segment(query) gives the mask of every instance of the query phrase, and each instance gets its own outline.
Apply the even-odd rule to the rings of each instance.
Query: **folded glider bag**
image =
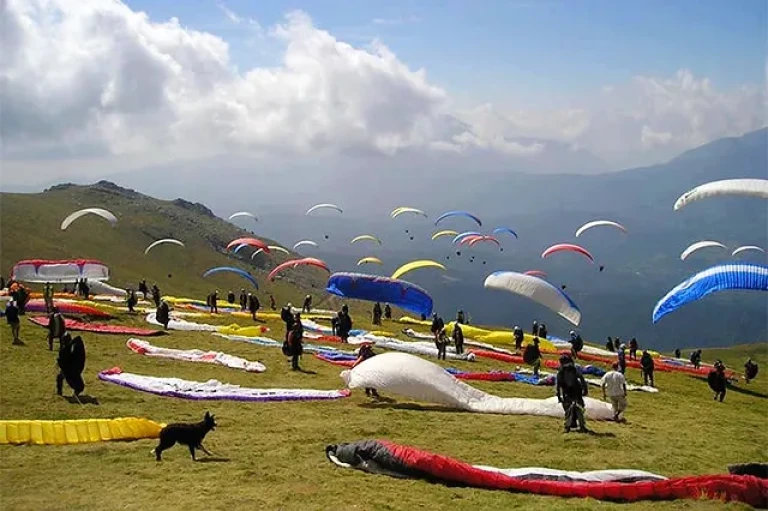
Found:
[[[416,478],[444,484],[563,497],[593,498],[599,500],[631,502],[644,500],[711,499],[742,502],[755,507],[768,507],[768,480],[746,475],[707,475],[667,479],[662,476],[638,470],[611,470],[579,473],[540,468],[502,469],[485,466],[474,466],[464,462],[409,446],[383,441],[364,440],[352,443],[326,446],[326,456],[332,463],[345,468],[354,468],[376,474],[382,474],[403,478]]]
[[[257,361],[251,361],[221,352],[205,351],[195,349],[187,350],[181,350],[154,346],[148,342],[137,339],[130,339],[126,342],[126,346],[135,353],[152,357],[165,358],[182,361],[210,363],[236,369],[240,369],[250,372],[265,372],[266,368],[263,364]]]

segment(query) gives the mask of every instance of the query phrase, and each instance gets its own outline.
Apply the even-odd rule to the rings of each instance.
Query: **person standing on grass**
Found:
[[[538,321],[536,320],[534,320],[532,324],[532,328],[531,332],[534,337],[537,337],[538,335]]]
[[[294,321],[288,337],[288,341],[290,349],[292,371],[301,370],[299,364],[299,359],[303,352],[303,328],[301,320],[301,315],[297,312],[294,317]]]
[[[456,354],[461,356],[464,352],[464,338],[463,331],[461,327],[461,323],[457,321],[454,326],[452,336],[455,346]]]
[[[372,348],[371,342],[364,342],[361,346],[358,352],[358,357],[352,366],[353,369],[355,367],[364,361],[376,355]],[[366,395],[373,398],[377,400],[380,399],[380,396],[375,388],[365,388]]]
[[[372,310],[372,324],[380,326],[381,324],[382,313],[382,309],[379,302],[376,302]]]
[[[387,320],[391,320],[392,318],[392,310],[389,304],[387,303],[384,308],[384,318]]]
[[[138,287],[138,291],[143,294],[143,299],[147,301],[147,295],[149,292],[148,285],[147,287],[146,279],[142,279],[139,284]]]
[[[751,380],[755,379],[757,375],[759,369],[757,363],[753,362],[749,357],[744,366],[745,370],[744,374],[746,383],[749,384]]]
[[[155,283],[152,288],[152,293],[154,302],[156,307],[160,307],[161,298],[162,298],[160,290],[157,284]]]
[[[614,352],[615,352],[615,349],[612,337],[608,335],[607,339],[606,344],[605,346],[607,351]]]
[[[284,323],[286,328],[285,339],[288,340],[294,325],[295,317],[292,311],[292,305],[289,301],[286,306],[281,309],[281,319]]]
[[[538,378],[541,364],[541,352],[539,346],[540,341],[538,337],[534,337],[533,342],[525,347],[523,354],[523,359],[525,363],[531,365],[533,368],[533,375]]]
[[[565,433],[569,433],[571,429],[578,427],[579,432],[587,432],[585,421],[585,405],[583,397],[587,395],[588,391],[587,385],[581,372],[575,365],[572,358],[568,355],[562,355],[560,358],[560,366],[556,378],[556,390],[558,401],[562,404],[564,411],[564,429]]]
[[[612,365],[612,370],[604,374],[601,380],[601,386],[603,394],[603,399],[607,401],[610,400],[614,413],[613,420],[617,422],[622,420],[621,415],[626,410],[627,404],[626,398],[627,394],[626,381],[624,375],[618,371],[618,363],[614,362]]]
[[[348,310],[348,305],[343,305],[341,310],[338,314],[337,330],[337,334],[341,339],[343,343],[347,343],[351,331],[353,326],[353,322]]]
[[[439,337],[441,330],[443,330],[445,326],[443,319],[435,312],[432,316],[432,322],[430,330],[434,337],[437,344],[439,341]]]
[[[57,364],[60,369],[59,373],[56,378],[56,390],[58,395],[62,396],[64,380],[73,389],[73,396],[79,403],[79,395],[83,392],[85,385],[82,375],[85,366],[86,358],[85,347],[81,337],[77,336],[73,340],[69,334],[65,334],[61,340],[60,347],[57,360]]]
[[[14,301],[9,301],[6,306],[5,313],[6,319],[11,331],[13,338],[12,345],[23,345],[24,343],[20,339],[19,335],[20,331],[20,324],[19,311]]]
[[[235,296],[234,292],[230,290],[227,295],[227,302],[230,304],[234,304],[235,302]]]
[[[548,336],[548,332],[545,324],[541,323],[539,325],[538,338],[546,340]]]
[[[53,288],[51,284],[47,282],[44,287],[43,296],[47,314],[50,314],[52,310],[54,305],[53,296]]]
[[[651,387],[654,387],[654,362],[652,357],[647,350],[643,350],[642,355],[640,361],[641,369],[643,376],[644,381],[644,385],[649,385],[649,381]]]
[[[435,341],[438,353],[438,360],[446,360],[446,351],[448,342],[448,338],[444,327],[438,333]]]
[[[727,386],[727,379],[725,375],[725,365],[719,360],[717,360],[714,365],[714,369],[708,374],[708,383],[711,389],[715,392],[714,399],[716,402],[719,398],[719,402],[723,402],[726,394]]]
[[[681,357],[681,350],[678,348],[676,348],[674,352],[674,357],[678,359],[682,358]]]
[[[513,335],[515,343],[515,349],[518,353],[522,348],[523,343],[524,339],[524,332],[519,326],[515,326],[513,330]]]
[[[48,339],[49,351],[53,351],[53,343],[54,339],[58,339],[61,343],[62,336],[66,333],[65,320],[59,311],[58,307],[54,307],[48,319]]]
[[[164,328],[164,330],[168,330],[168,326],[170,321],[170,308],[168,304],[165,300],[162,300],[160,305],[156,311],[156,319]]]
[[[255,294],[249,293],[247,298],[248,304],[248,308],[253,320],[256,321],[256,315],[260,307],[259,301]]]
[[[312,300],[312,296],[307,294],[304,300],[302,308],[302,312],[305,312],[309,314],[311,312]]]
[[[702,351],[703,350],[699,349],[691,353],[690,358],[690,362],[694,367],[695,369],[699,369],[701,365]]]
[[[127,300],[126,300],[129,313],[134,313],[135,311],[134,309],[137,304],[138,301],[135,293],[133,289],[128,289],[127,292]]]
[[[618,351],[618,367],[621,374],[625,374],[626,370],[626,347],[624,344],[620,344]]]
[[[241,288],[239,299],[240,308],[241,312],[245,312],[248,308],[248,300],[247,302],[248,295],[245,290],[244,288]]]
[[[630,360],[637,360],[638,343],[636,339],[636,338],[633,337],[630,341],[629,346],[629,354]]]

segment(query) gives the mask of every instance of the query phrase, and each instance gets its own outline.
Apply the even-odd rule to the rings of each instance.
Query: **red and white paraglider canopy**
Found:
[[[107,281],[109,277],[109,268],[101,261],[86,259],[64,260],[48,260],[36,259],[34,260],[22,260],[14,265],[11,276],[14,280],[31,283],[73,283],[80,279],[86,279],[92,281]]]

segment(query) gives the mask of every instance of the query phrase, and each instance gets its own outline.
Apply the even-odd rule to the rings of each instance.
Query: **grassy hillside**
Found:
[[[27,346],[11,347],[3,327],[0,348],[0,419],[50,419],[141,416],[160,421],[197,421],[207,409],[217,415],[220,427],[206,439],[206,446],[226,462],[192,463],[186,450],[176,447],[165,453],[163,464],[156,464],[149,452],[156,442],[149,440],[55,447],[38,446],[0,447],[1,499],[4,509],[102,509],[105,501],[126,509],[212,509],[233,508],[319,510],[451,509],[590,509],[746,509],[741,504],[724,505],[717,501],[616,504],[459,488],[365,474],[332,466],[324,457],[325,444],[378,437],[425,448],[476,463],[508,467],[536,466],[578,470],[635,467],[670,476],[725,472],[728,463],[763,460],[768,457],[765,418],[768,414],[768,380],[763,372],[746,392],[730,391],[724,403],[715,403],[705,381],[680,374],[657,374],[661,394],[630,393],[627,425],[591,422],[595,435],[561,434],[561,420],[546,417],[481,415],[451,411],[398,398],[392,403],[371,404],[359,390],[351,398],[334,402],[278,403],[197,402],[154,396],[98,381],[96,372],[119,364],[125,371],[157,376],[173,376],[199,381],[211,379],[253,387],[334,389],[341,387],[340,368],[306,356],[301,363],[309,373],[292,373],[279,350],[228,341],[205,333],[172,333],[151,342],[162,347],[214,349],[266,363],[267,373],[249,374],[216,366],[145,358],[127,351],[124,336],[87,335],[86,393],[97,398],[100,404],[76,405],[54,395],[54,356],[45,346],[44,330],[24,323],[22,334]],[[498,395],[542,398],[551,396],[554,390],[513,383],[472,384]],[[743,346],[718,352],[718,357],[740,363],[749,353],[766,371],[768,360],[764,347]],[[511,369],[500,362],[449,362],[443,365],[476,370]],[[270,321],[270,337],[279,337],[282,326]],[[139,318],[120,317],[119,323],[140,324]],[[371,328],[364,318],[355,317],[357,326]],[[638,371],[630,369],[630,380],[639,381]],[[400,325],[391,324],[384,328],[397,331]]]
[[[61,185],[39,194],[0,194],[0,271],[8,276],[14,263],[21,259],[40,258],[48,259],[89,258],[101,260],[110,267],[112,285],[136,288],[140,279],[145,278],[150,286],[156,281],[163,294],[201,298],[217,288],[223,296],[231,289],[237,293],[241,287],[249,288],[250,284],[236,275],[221,274],[205,279],[201,278],[204,271],[214,266],[233,265],[251,272],[261,285],[258,295],[263,305],[268,305],[267,293],[273,293],[279,305],[292,300],[297,306],[307,293],[313,294],[316,304],[330,301],[323,291],[327,275],[320,270],[303,268],[292,270],[273,283],[267,283],[265,277],[271,268],[290,257],[277,252],[269,256],[261,254],[252,260],[250,248],[243,249],[239,255],[227,255],[225,248],[228,242],[238,237],[252,234],[213,215],[205,206],[178,199],[174,201],[162,201],[104,182],[89,186]],[[61,221],[71,212],[86,207],[101,207],[112,211],[119,219],[115,229],[101,218],[89,215],[78,220],[65,231],[60,230]],[[171,244],[158,246],[145,256],[144,249],[152,242],[164,238],[176,238],[186,243],[185,249]],[[253,229],[258,237],[258,223],[253,223]],[[265,238],[269,244],[279,244]]]

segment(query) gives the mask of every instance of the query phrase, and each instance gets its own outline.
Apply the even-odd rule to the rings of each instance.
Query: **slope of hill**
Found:
[[[252,251],[245,249],[238,255],[227,254],[225,247],[230,240],[252,234],[217,217],[204,205],[183,200],[163,201],[103,181],[91,186],[59,185],[39,194],[1,194],[0,199],[0,247],[0,267],[4,275],[8,275],[13,264],[20,259],[40,258],[44,259],[91,258],[103,261],[110,267],[112,285],[135,288],[140,279],[145,278],[149,284],[157,282],[163,294],[203,298],[214,289],[219,289],[222,299],[228,290],[238,291],[242,286],[250,291],[251,285],[240,277],[221,273],[207,279],[201,278],[205,270],[217,266],[237,266],[253,273],[261,285],[258,295],[264,307],[268,305],[267,293],[272,293],[280,304],[291,300],[298,304],[306,293],[316,294],[315,303],[327,300],[323,292],[326,276],[323,272],[301,268],[292,271],[282,279],[273,283],[266,283],[264,277],[273,266],[289,257],[278,252],[269,256],[260,254],[251,260]],[[60,231],[60,224],[64,217],[73,211],[85,207],[103,207],[113,212],[119,219],[115,229],[98,217],[86,216],[76,221],[65,231]],[[160,245],[144,256],[144,250],[151,242],[164,238],[175,238],[185,242],[186,248],[171,245]]]

